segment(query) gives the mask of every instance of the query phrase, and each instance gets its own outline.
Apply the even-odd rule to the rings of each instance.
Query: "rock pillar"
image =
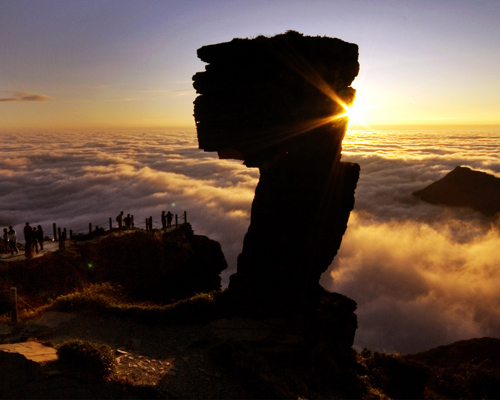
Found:
[[[193,84],[199,95],[195,101],[194,113],[200,147],[207,151],[218,151],[220,158],[242,158],[247,166],[260,168],[260,179],[252,206],[251,222],[238,261],[238,272],[231,277],[229,288],[244,308],[262,311],[270,315],[294,315],[316,310],[322,290],[319,284],[320,275],[328,268],[339,248],[354,201],[354,192],[359,175],[359,165],[341,162],[341,143],[347,128],[346,108],[352,104],[356,91],[349,86],[359,71],[357,45],[326,37],[309,37],[290,31],[281,35],[251,39],[235,39],[230,42],[201,47],[197,55],[207,63],[206,71],[195,74]]]

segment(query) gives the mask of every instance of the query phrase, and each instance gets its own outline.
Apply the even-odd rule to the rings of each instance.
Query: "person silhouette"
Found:
[[[29,222],[26,222],[23,232],[25,241],[25,255],[27,258],[31,258],[32,254],[31,245],[32,247],[32,239],[31,235],[32,231],[32,227],[29,224]]]
[[[118,221],[118,229],[121,230],[122,230],[122,218],[124,213],[122,210],[119,215],[116,218],[117,223]]]
[[[44,233],[43,229],[40,224],[39,226],[38,224],[37,229],[37,236],[38,242],[40,245],[40,251],[43,251]]]
[[[4,228],[3,230],[3,234],[4,252],[7,254],[9,251],[9,243],[8,232],[7,228]]]
[[[165,213],[165,211],[162,211],[161,217],[162,229],[165,230],[167,229],[167,219]]]
[[[37,228],[35,227],[33,227],[31,233],[31,241],[32,249],[34,249],[36,253],[37,255],[39,251],[38,246],[38,235]]]
[[[14,255],[14,251],[17,254],[19,252],[17,248],[17,234],[15,230],[14,230],[12,226],[9,226],[8,236],[9,238],[9,244],[12,257]]]
[[[131,229],[131,219],[130,214],[126,214],[128,215],[123,219],[124,225],[125,223],[125,227],[127,230]]]
[[[166,213],[167,227],[171,227],[171,226],[173,215],[169,210],[167,214]]]

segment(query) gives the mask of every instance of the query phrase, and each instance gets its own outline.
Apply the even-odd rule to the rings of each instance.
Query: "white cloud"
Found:
[[[368,223],[353,214],[340,250],[328,274],[323,275],[322,283],[327,287],[355,299],[358,303],[359,328],[356,339],[356,346],[381,350],[413,352],[467,338],[481,336],[500,336],[500,323],[498,317],[500,310],[500,294],[497,289],[500,284],[500,254],[497,250],[500,243],[500,232],[494,224],[487,229],[478,227],[474,222],[450,221],[441,221],[431,225],[410,220]],[[464,231],[464,235],[458,235],[456,230]],[[456,240],[457,235],[461,237],[461,241]]]
[[[359,328],[356,335],[356,346],[405,352],[421,350],[456,340],[485,335],[500,336],[499,271],[500,258],[496,253],[500,239],[498,232],[485,217],[471,210],[448,209],[423,203],[411,195],[461,164],[500,175],[498,155],[499,134],[483,132],[360,132],[346,135],[343,160],[361,164],[361,175],[356,192],[355,210],[339,253],[329,271],[323,275],[322,282],[326,287],[349,296],[358,302]],[[249,221],[252,197],[259,177],[258,169],[248,169],[238,161],[217,159],[216,154],[199,151],[195,132],[187,130],[174,132],[19,134],[5,134],[0,140],[0,226],[15,225],[19,230],[26,221],[43,227],[50,234],[52,223],[77,231],[86,231],[89,223],[106,226],[121,211],[133,214],[137,225],[144,226],[145,217],[153,216],[156,226],[160,224],[160,212],[169,209],[180,216],[185,210],[196,233],[220,241],[230,267],[223,275],[223,283],[235,269]]]

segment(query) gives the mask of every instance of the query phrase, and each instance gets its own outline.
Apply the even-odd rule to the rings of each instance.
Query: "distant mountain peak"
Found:
[[[423,189],[412,194],[424,201],[434,204],[456,207],[468,207],[480,212],[488,216],[492,216],[500,212],[500,179],[490,174],[484,172],[473,170],[468,167],[458,166],[442,178]]]

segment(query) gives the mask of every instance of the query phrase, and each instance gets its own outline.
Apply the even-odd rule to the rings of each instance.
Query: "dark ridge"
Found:
[[[430,366],[443,367],[450,367],[465,363],[470,363],[476,365],[480,365],[486,362],[496,368],[500,368],[500,339],[487,337],[459,341],[448,345],[441,346],[422,352],[406,356],[423,362]]]
[[[500,179],[484,172],[473,170],[467,167],[457,167],[441,179],[435,182],[423,189],[412,193],[417,197],[429,203],[454,207],[468,207],[480,212],[487,216],[492,216],[500,212]]]

